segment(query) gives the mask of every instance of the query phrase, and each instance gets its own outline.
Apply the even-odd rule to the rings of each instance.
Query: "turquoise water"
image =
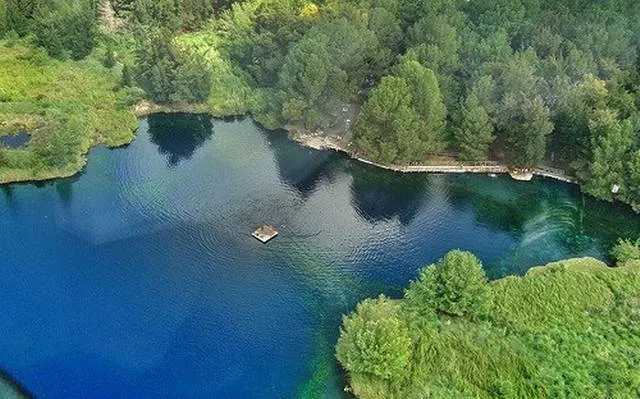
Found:
[[[343,378],[332,356],[342,314],[351,310],[359,299],[381,293],[398,297],[420,266],[437,259],[454,247],[476,252],[492,278],[525,272],[528,267],[567,257],[588,255],[603,258],[617,236],[639,236],[640,219],[627,208],[597,201],[581,195],[577,187],[543,179],[529,183],[478,175],[407,175],[378,170],[331,153],[313,151],[296,146],[281,133],[266,133],[249,121],[219,121],[196,115],[157,115],[141,122],[137,140],[123,150],[94,149],[85,172],[73,178],[40,184],[4,185],[0,193],[0,269],[2,277],[0,324],[0,367],[39,398],[143,398],[148,397],[199,398],[249,398],[342,397]],[[281,235],[265,246],[251,237],[249,232],[265,222],[277,226]]]

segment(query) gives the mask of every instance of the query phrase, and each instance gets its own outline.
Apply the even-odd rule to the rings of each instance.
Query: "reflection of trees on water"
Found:
[[[523,225],[534,215],[538,213],[535,194],[524,191],[519,191],[515,188],[504,187],[510,183],[503,179],[495,180],[483,179],[479,176],[452,176],[448,185],[449,201],[454,208],[461,209],[472,207],[477,222],[493,230],[509,232],[515,234],[521,234]]]
[[[390,219],[396,217],[402,224],[407,225],[413,220],[418,213],[422,205],[421,199],[425,192],[428,180],[424,175],[418,174],[405,175],[364,166],[359,164],[355,164],[349,169],[353,180],[351,187],[352,202],[358,213],[368,220],[373,222]]]
[[[0,187],[2,190],[3,194],[7,200],[8,202],[12,202],[12,201],[14,197],[14,189],[12,184],[2,184]]]
[[[152,142],[157,145],[160,153],[167,156],[167,160],[170,166],[176,166],[180,161],[190,159],[197,149],[205,143],[213,134],[213,125],[210,116],[205,114],[155,114],[148,117],[148,129]]]
[[[304,148],[298,145],[288,138],[284,132],[265,132],[266,139],[272,143],[272,147],[278,167],[280,180],[297,191],[301,195],[306,198],[314,191],[320,181],[326,178],[331,179],[333,172],[332,164],[338,156],[328,151],[316,151]]]
[[[63,204],[68,205],[70,204],[73,194],[73,185],[81,178],[84,173],[84,169],[83,171],[77,174],[67,178],[57,180],[55,184],[55,188],[57,193]]]

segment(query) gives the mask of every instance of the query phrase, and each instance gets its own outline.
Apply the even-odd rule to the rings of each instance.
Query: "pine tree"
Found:
[[[370,97],[363,106],[355,128],[355,141],[358,148],[370,156],[384,162],[404,162],[416,159],[423,146],[419,136],[419,131],[423,125],[413,107],[411,90],[404,79],[392,76],[385,76],[373,91]]]
[[[399,66],[398,76],[402,77],[407,83],[411,91],[412,97],[412,107],[417,115],[421,120],[423,125],[419,133],[420,138],[422,142],[422,150],[428,152],[437,152],[441,151],[445,148],[446,144],[444,137],[444,130],[446,114],[446,110],[438,84],[436,76],[432,70],[425,68],[416,61],[406,61]]]
[[[5,21],[1,21],[6,25],[4,30],[9,31],[13,30],[21,36],[25,36],[30,32],[35,12],[37,8],[42,3],[42,0],[5,0]]]
[[[481,104],[474,93],[468,96],[460,113],[457,127],[454,134],[455,142],[460,155],[461,159],[477,161],[487,159],[489,147],[496,137],[493,134],[493,126],[489,116]]]
[[[115,52],[111,46],[108,46],[106,50],[106,54],[103,65],[107,68],[113,68],[117,63]]]
[[[498,127],[502,132],[506,147],[505,154],[507,162],[512,166],[521,167],[532,167],[539,163],[543,160],[546,150],[546,137],[554,129],[549,117],[549,110],[539,95],[529,99],[523,92],[518,93],[507,93],[499,107],[499,115]]]

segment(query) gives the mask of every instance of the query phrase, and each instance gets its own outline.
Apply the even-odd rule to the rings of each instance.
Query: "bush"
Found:
[[[344,317],[341,335],[336,348],[338,358],[347,370],[354,373],[370,375],[386,380],[397,380],[402,379],[410,359],[410,350],[411,342],[407,329],[400,320],[394,314],[394,304],[382,296],[374,300],[366,300],[359,304],[354,315]]]
[[[444,314],[451,316],[475,318],[485,315],[488,311],[491,303],[489,289],[486,276],[479,260],[471,253],[458,250],[450,252],[437,263],[423,268],[417,281],[412,282],[405,294],[404,306],[408,309],[426,315]]]
[[[118,106],[123,109],[128,108],[146,99],[146,93],[141,89],[137,87],[124,87],[123,89],[119,90],[117,94],[117,98]]]
[[[13,47],[19,42],[20,38],[16,31],[12,30],[8,32],[7,32],[4,37],[6,47]]]
[[[8,159],[7,154],[6,154],[4,149],[2,148],[0,148],[0,168],[8,166]]]
[[[640,238],[635,240],[635,242],[628,239],[619,239],[616,245],[612,248],[611,254],[615,260],[619,263],[624,263],[628,261],[635,260],[640,260]]]

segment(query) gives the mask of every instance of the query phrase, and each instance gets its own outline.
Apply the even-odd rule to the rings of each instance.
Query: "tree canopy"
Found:
[[[640,119],[640,8],[635,0],[602,1],[502,0],[489,2],[446,0],[391,0],[312,2],[305,0],[248,0],[241,2],[205,0],[113,0],[105,3],[94,0],[0,0],[0,34],[10,43],[18,37],[45,49],[50,56],[62,59],[101,58],[102,63],[126,74],[127,87],[140,86],[151,100],[164,103],[198,103],[218,116],[249,113],[268,128],[296,127],[314,131],[334,129],[346,105],[363,106],[347,125],[354,130],[353,150],[376,161],[401,164],[430,161],[435,155],[473,161],[494,160],[512,167],[556,166],[579,178],[586,192],[604,200],[622,200],[640,211],[640,151],[637,138]],[[140,98],[140,91],[131,87],[126,103]],[[118,29],[106,29],[107,20],[116,18]]]

